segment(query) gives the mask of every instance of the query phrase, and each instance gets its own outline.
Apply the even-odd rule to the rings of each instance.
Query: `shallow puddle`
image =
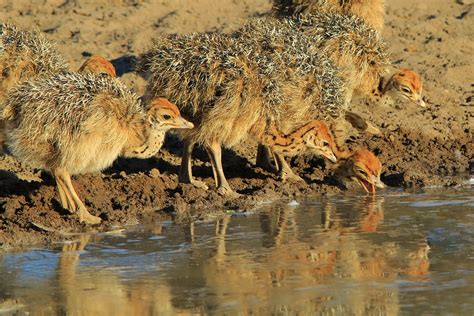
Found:
[[[378,314],[474,314],[474,195],[471,187],[460,190],[431,190],[420,193],[387,192],[374,198],[362,196],[331,196],[265,205],[260,212],[244,215],[228,214],[216,220],[183,225],[166,222],[147,226],[129,227],[106,234],[78,236],[76,242],[54,245],[47,249],[31,249],[25,252],[0,254],[0,313],[27,314],[135,315],[150,314],[156,315],[201,313],[224,314]]]

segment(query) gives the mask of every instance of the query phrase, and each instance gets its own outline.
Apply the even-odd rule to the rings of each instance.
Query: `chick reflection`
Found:
[[[357,250],[352,254],[361,258],[359,267],[353,271],[353,275],[356,279],[377,276],[390,279],[400,275],[419,278],[427,275],[429,271],[429,264],[428,253],[430,248],[423,236],[412,236],[410,240],[404,239],[397,241],[387,239],[385,234],[375,234],[384,220],[384,198],[380,197],[369,196],[355,202],[354,207],[346,211],[336,211],[336,203],[326,201],[323,205],[323,225],[327,231],[336,231],[341,233],[341,237],[346,239],[345,246],[355,243],[352,247]],[[375,233],[369,235],[363,233]]]
[[[64,246],[58,262],[58,281],[61,291],[64,311],[69,314],[74,315],[100,314],[107,315],[117,315],[126,314],[131,311],[127,301],[127,294],[124,287],[117,276],[113,273],[105,269],[99,269],[95,271],[80,272],[79,266],[80,254],[84,249],[92,237],[83,234],[78,241]]]
[[[159,282],[147,282],[141,279],[128,283],[123,281],[119,274],[112,269],[103,269],[99,267],[94,269],[83,269],[79,268],[80,255],[85,249],[87,243],[92,241],[96,242],[100,240],[100,236],[81,235],[77,241],[64,246],[59,258],[57,270],[57,280],[62,303],[61,312],[70,315],[145,315],[150,314],[171,315],[180,311],[174,309],[171,303],[171,297],[168,286]]]
[[[100,268],[90,268],[79,265],[79,255],[91,238],[83,235],[77,243],[64,248],[59,261],[57,274],[66,312],[70,314],[95,314],[112,315],[198,313],[223,313],[235,311],[242,313],[299,313],[303,314],[344,313],[361,315],[371,313],[394,315],[399,313],[399,299],[398,288],[391,285],[400,276],[423,278],[429,272],[428,247],[421,235],[419,242],[395,237],[385,233],[384,220],[384,199],[379,196],[357,200],[350,208],[345,202],[334,202],[330,199],[324,199],[310,210],[306,207],[301,209],[287,206],[278,206],[258,215],[258,222],[247,218],[225,215],[214,222],[198,223],[178,227],[172,225],[173,237],[150,251],[160,253],[173,242],[181,246],[167,266],[156,261],[156,273],[146,273],[127,280],[114,267]],[[159,228],[155,233],[171,234],[168,230]]]
[[[322,217],[324,228],[328,230],[337,230],[341,232],[357,231],[368,232],[376,232],[379,226],[382,222],[384,218],[384,212],[383,207],[384,197],[368,196],[354,202],[354,206],[349,210],[345,212],[337,212],[335,202],[326,200],[323,203]]]
[[[381,238],[378,233],[384,218],[383,198],[370,198],[357,201],[357,205],[347,209],[326,199],[311,215],[294,207],[282,206],[259,214],[259,227],[249,227],[249,223],[242,224],[245,219],[226,215],[210,225],[191,224],[185,229],[184,237],[190,244],[186,258],[180,258],[166,274],[172,306],[176,310],[193,310],[212,312],[238,311],[242,313],[278,313],[283,310],[291,313],[316,314],[329,312],[348,313],[361,315],[370,312],[392,315],[399,313],[399,301],[398,288],[389,286],[400,274],[413,275],[427,270],[427,248],[410,250],[403,242],[395,241],[389,237]],[[259,236],[242,240],[243,235]],[[376,289],[368,284],[380,284]],[[260,230],[261,234],[255,235],[256,230]],[[349,284],[360,284],[355,287]]]

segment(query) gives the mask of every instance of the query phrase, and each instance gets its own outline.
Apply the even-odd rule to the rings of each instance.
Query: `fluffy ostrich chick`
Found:
[[[64,59],[59,53],[55,46],[39,31],[22,30],[8,23],[0,23],[0,112],[2,111],[4,98],[9,89],[26,80],[42,75],[50,74],[68,70],[68,66]],[[0,151],[5,138],[4,131],[4,123],[0,118]]]
[[[241,41],[248,41],[252,38],[255,42],[266,43],[269,37],[287,36],[293,31],[299,36],[304,37],[311,46],[309,51],[322,52],[330,58],[340,69],[340,75],[345,81],[349,100],[354,96],[369,96],[373,94],[382,95],[386,94],[390,96],[400,95],[419,105],[423,105],[421,95],[422,91],[421,78],[416,72],[405,68],[395,69],[394,74],[388,80],[384,78],[390,71],[391,63],[386,44],[377,32],[363,21],[353,16],[335,13],[315,13],[302,16],[280,19],[270,17],[254,19],[234,33],[234,37]],[[265,45],[260,45],[267,49]]]
[[[256,49],[261,48],[269,52],[275,48],[267,42],[283,42],[282,36],[293,38],[297,36],[305,38],[310,46],[307,50],[314,53],[324,52],[339,68],[339,76],[344,79],[346,105],[348,105],[354,96],[366,96],[372,98],[382,98],[387,102],[395,98],[403,98],[420,105],[425,106],[421,96],[422,89],[421,80],[418,74],[408,69],[398,69],[395,74],[386,81],[384,77],[389,71],[390,59],[384,42],[376,31],[361,20],[353,16],[334,13],[315,13],[307,15],[281,19],[271,18],[261,18],[253,20],[232,35],[239,41],[254,41]],[[348,133],[344,128],[344,123],[340,121],[345,118],[355,127],[360,130],[377,134],[379,129],[345,107],[345,116],[339,116],[331,125],[335,141],[339,146],[344,143]],[[265,168],[271,165],[268,158],[268,151],[259,145],[258,164]]]
[[[148,79],[146,97],[164,96],[177,103],[184,117],[188,118],[196,125],[195,129],[181,132],[185,140],[179,181],[193,184],[198,187],[207,188],[205,184],[193,179],[191,172],[191,153],[195,143],[203,145],[209,153],[218,192],[226,195],[235,196],[224,175],[221,160],[221,146],[232,147],[250,137],[278,150],[272,136],[277,135],[290,135],[315,120],[327,120],[330,116],[339,116],[345,105],[345,86],[342,79],[338,76],[339,71],[329,59],[312,51],[310,43],[293,30],[282,28],[276,31],[285,33],[275,37],[269,37],[263,42],[259,42],[250,37],[238,40],[224,34],[195,34],[183,36],[173,36],[157,39],[151,50],[140,57],[138,68]],[[317,128],[314,126],[302,135],[304,151],[311,151],[310,139],[316,140]],[[294,175],[282,156],[279,161],[289,177]],[[329,141],[325,141],[328,150]],[[318,138],[321,145],[325,144]]]
[[[10,90],[5,101],[4,118],[6,122],[7,144],[12,154],[24,162],[33,166],[51,171],[56,181],[62,207],[73,213],[78,213],[81,222],[96,224],[100,222],[100,218],[90,214],[78,196],[71,182],[71,175],[96,172],[110,166],[118,156],[144,158],[151,157],[161,148],[166,131],[173,128],[192,128],[193,124],[183,119],[175,105],[162,98],[153,99],[146,108],[141,105],[137,96],[126,88],[120,81],[104,76],[74,73],[64,73],[25,82]]]

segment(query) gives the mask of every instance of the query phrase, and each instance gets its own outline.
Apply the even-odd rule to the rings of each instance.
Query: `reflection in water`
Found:
[[[202,222],[181,226],[165,223],[129,230],[123,235],[80,236],[76,242],[66,244],[59,250],[34,250],[21,254],[8,254],[0,255],[0,312],[16,301],[18,310],[39,313],[51,313],[117,315],[215,313],[335,314],[373,314],[396,315],[405,308],[416,308],[421,303],[419,312],[428,308],[422,304],[442,289],[431,290],[436,284],[436,271],[430,273],[430,268],[440,266],[454,251],[441,240],[434,240],[437,251],[434,264],[430,267],[428,237],[438,231],[437,218],[442,211],[419,209],[411,196],[391,197],[371,197],[346,197],[342,201],[331,197],[305,201],[299,208],[279,203],[247,217],[226,215],[213,222]],[[462,196],[456,198],[467,203],[442,204],[447,210],[458,209],[458,221],[451,222],[453,228],[471,221],[467,228],[472,228],[471,199]],[[462,289],[473,281],[472,274],[454,277],[451,286]],[[417,298],[407,294],[411,290],[426,293]],[[472,246],[467,245],[455,251],[472,251]],[[415,216],[426,216],[425,221]]]

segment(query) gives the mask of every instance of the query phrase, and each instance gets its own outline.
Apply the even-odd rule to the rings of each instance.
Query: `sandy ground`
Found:
[[[211,186],[208,192],[185,185],[178,186],[176,175],[179,167],[180,141],[175,135],[169,135],[164,148],[156,157],[147,160],[121,159],[105,172],[75,177],[74,185],[91,212],[103,218],[103,224],[93,228],[78,223],[77,217],[61,209],[56,195],[54,181],[48,173],[28,168],[9,155],[0,156],[0,248],[8,248],[24,244],[42,243],[69,238],[71,233],[91,230],[104,231],[115,225],[133,224],[163,218],[186,221],[230,208],[244,211],[256,207],[260,202],[273,199],[313,194],[341,193],[344,189],[330,177],[334,167],[314,157],[297,157],[291,161],[294,170],[306,180],[307,184],[282,184],[276,176],[254,167],[256,143],[248,142],[224,153],[224,168],[230,183],[243,197],[236,200],[225,199],[214,192],[211,169],[205,152],[199,148],[195,150],[195,174]],[[417,187],[437,185],[459,185],[473,168],[474,88],[474,40],[474,3],[466,0],[434,0],[428,1],[388,0],[384,36],[390,47],[393,62],[397,65],[413,68],[423,76],[427,109],[422,109],[401,101],[390,107],[377,107],[362,100],[353,105],[353,109],[381,127],[382,135],[374,136],[354,134],[347,142],[349,147],[367,146],[378,155],[384,166],[383,181],[394,187]],[[173,1],[143,0],[3,0],[0,5],[0,21],[9,21],[26,28],[35,27],[45,32],[69,61],[72,69],[77,69],[89,54],[99,54],[112,60],[122,79],[139,93],[143,93],[144,81],[130,70],[130,57],[145,51],[153,38],[163,34],[214,31],[228,32],[240,26],[249,18],[267,13],[270,8],[269,0],[177,0]],[[348,186],[348,190],[360,188]]]

